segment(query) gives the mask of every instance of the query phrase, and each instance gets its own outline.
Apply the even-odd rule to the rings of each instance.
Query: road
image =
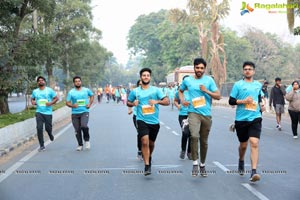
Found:
[[[238,141],[235,134],[228,132],[228,125],[234,121],[234,108],[213,106],[213,124],[209,139],[209,146],[206,167],[209,173],[207,178],[191,176],[192,162],[187,159],[183,160],[179,159],[180,145],[180,129],[177,118],[177,111],[167,107],[160,107],[160,114],[161,126],[153,156],[152,175],[145,177],[143,173],[143,163],[136,159],[136,132],[133,126],[132,117],[127,114],[127,107],[122,105],[101,103],[96,105],[92,108],[90,116],[91,150],[79,152],[75,151],[77,145],[75,139],[73,127],[69,124],[56,132],[54,143],[47,142],[46,152],[37,153],[37,144],[11,159],[6,160],[0,168],[0,200],[64,199],[68,200],[95,199],[115,200],[150,199],[231,199],[235,200],[239,199],[248,200],[259,199],[263,200],[284,199],[295,200],[300,198],[300,192],[299,188],[300,178],[298,171],[300,164],[300,140],[296,140],[292,137],[289,119],[286,115],[283,120],[283,131],[279,132],[275,127],[276,123],[273,115],[264,115],[263,120],[263,128],[260,145],[260,160],[258,169],[262,176],[261,180],[254,184],[249,182],[250,173],[243,176],[236,174],[238,156],[237,151]],[[248,149],[245,162],[247,170],[250,170],[249,149]]]

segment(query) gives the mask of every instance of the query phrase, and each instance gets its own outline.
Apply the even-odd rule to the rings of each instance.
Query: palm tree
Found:
[[[208,60],[210,54],[210,63],[207,70],[209,73],[213,75],[218,87],[221,87],[222,83],[224,83],[226,79],[226,59],[224,47],[224,43],[222,35],[219,30],[219,20],[226,17],[229,13],[230,8],[229,5],[229,0],[223,0],[219,5],[217,0],[189,0],[187,5],[188,11],[176,9],[172,9],[169,14],[169,19],[176,23],[192,23],[197,27],[199,36],[200,52],[200,56],[207,60]],[[223,59],[224,57],[223,63],[221,62],[219,52],[224,54]]]
[[[295,18],[296,16],[300,16],[300,0],[287,0],[287,4],[298,4],[298,8],[287,8],[287,18],[289,31],[293,34],[295,29],[297,30],[300,29],[300,26],[296,27],[298,28],[294,28],[295,24]]]

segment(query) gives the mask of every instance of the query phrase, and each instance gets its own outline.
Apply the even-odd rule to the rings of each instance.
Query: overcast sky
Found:
[[[100,42],[103,46],[113,53],[119,63],[126,64],[129,57],[127,49],[127,37],[130,27],[135,23],[135,19],[140,15],[158,11],[161,9],[179,8],[184,9],[186,8],[187,0],[93,0],[92,4],[93,6],[93,12],[94,18],[93,22],[95,27],[99,28],[103,34],[103,38]],[[248,26],[256,27],[265,31],[275,33],[286,40],[297,42],[300,42],[300,36],[291,36],[288,31],[287,25],[286,14],[278,13],[270,13],[265,9],[260,9],[256,8],[253,12],[240,16],[240,10],[242,6],[242,0],[231,0],[231,8],[230,15],[221,23],[235,30],[239,31]],[[249,5],[254,8],[254,3],[285,3],[287,0],[245,0]],[[283,9],[270,9],[273,11],[286,11]]]

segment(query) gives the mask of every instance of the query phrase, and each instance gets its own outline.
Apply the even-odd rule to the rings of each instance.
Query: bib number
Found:
[[[153,106],[147,105],[143,105],[142,107],[142,111],[143,115],[148,115],[156,113],[155,112],[155,108],[153,104]]]
[[[204,96],[200,97],[198,97],[193,99],[192,102],[194,108],[198,108],[201,107],[206,106],[206,101]]]
[[[254,102],[250,104],[245,104],[245,109],[251,111],[256,111],[257,109],[257,102]]]
[[[46,106],[46,103],[49,101],[46,99],[40,99],[38,104],[40,105],[38,106]]]
[[[86,106],[86,100],[84,99],[81,99],[77,100],[77,102],[78,106],[83,107],[81,106]]]

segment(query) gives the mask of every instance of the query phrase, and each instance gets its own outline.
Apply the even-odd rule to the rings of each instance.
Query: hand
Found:
[[[253,98],[249,96],[249,98],[248,96],[245,100],[244,98],[244,103],[247,104],[252,104],[253,102]]]
[[[46,102],[46,106],[51,106],[53,104],[50,102]]]
[[[91,106],[91,104],[87,104],[86,107],[88,110]]]
[[[206,93],[207,91],[206,87],[204,85],[200,85],[200,90]]]
[[[78,108],[78,104],[74,104],[73,103],[72,108]]]
[[[182,105],[186,107],[188,107],[190,103],[191,102],[186,101],[182,101]]]
[[[137,106],[139,103],[138,99],[137,101],[136,99],[133,103],[134,106]]]
[[[261,111],[262,112],[266,111],[266,107],[265,104],[261,103],[260,105]]]
[[[151,100],[153,99],[149,100],[148,104],[149,102],[149,105],[153,106],[151,105],[158,104],[158,101],[156,100]]]

